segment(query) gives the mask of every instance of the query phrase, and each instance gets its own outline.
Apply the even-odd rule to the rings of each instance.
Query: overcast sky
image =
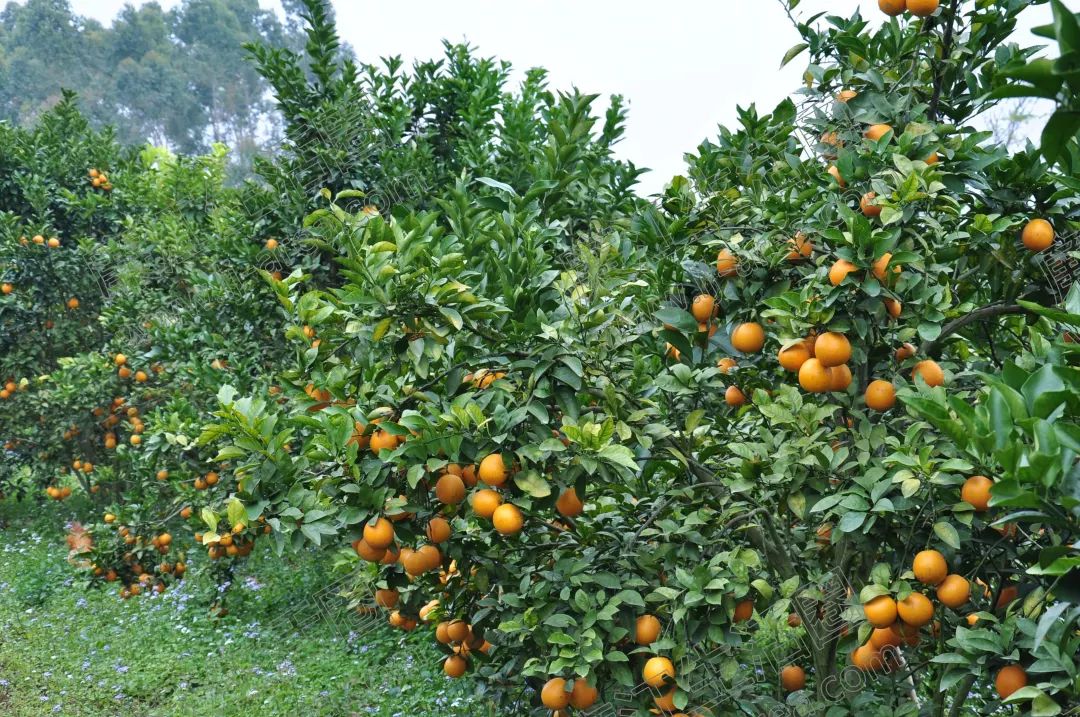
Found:
[[[540,65],[549,70],[552,89],[578,86],[582,91],[625,96],[629,106],[628,130],[619,153],[654,171],[642,182],[645,193],[656,191],[683,168],[682,156],[705,138],[714,136],[716,125],[733,123],[736,105],[756,104],[768,111],[801,83],[804,56],[780,71],[780,57],[800,39],[785,16],[780,0],[623,0],[619,2],[595,0],[457,0],[453,2],[334,0],[341,34],[363,61],[398,54],[409,60],[441,55],[441,39],[468,40],[484,54],[510,61],[518,71]],[[876,0],[803,0],[797,13],[804,16],[824,10],[847,16],[860,6],[865,17],[880,21]],[[122,0],[71,0],[75,12],[108,23],[126,1]],[[1029,34],[1029,27],[1050,21],[1050,9],[1046,6],[1031,10],[1017,40],[1031,45],[1041,40]],[[275,0],[259,0],[264,7],[281,8]],[[163,7],[178,5],[177,0],[159,0]]]

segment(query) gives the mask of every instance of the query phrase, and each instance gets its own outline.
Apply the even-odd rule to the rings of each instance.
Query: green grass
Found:
[[[39,506],[0,501],[0,714],[18,717],[49,715],[167,717],[180,715],[341,716],[349,715],[424,716],[489,715],[502,714],[479,694],[475,681],[445,679],[429,629],[406,634],[388,628],[381,617],[376,625],[365,625],[344,611],[329,611],[326,619],[308,600],[331,582],[326,569],[313,555],[290,560],[256,552],[239,570],[229,594],[230,615],[220,620],[208,617],[216,586],[193,569],[194,576],[164,594],[121,601],[115,590],[83,590],[71,584],[75,573],[67,562],[62,529],[72,510],[69,504]]]

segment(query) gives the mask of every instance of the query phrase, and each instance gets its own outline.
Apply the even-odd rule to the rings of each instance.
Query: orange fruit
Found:
[[[951,574],[946,576],[944,580],[937,586],[937,596],[939,601],[944,605],[951,608],[957,608],[964,604],[969,600],[970,594],[970,583],[963,577],[956,574]]]
[[[478,476],[481,481],[492,486],[501,486],[507,479],[508,473],[501,453],[492,453],[484,458],[481,462],[479,466]]]
[[[974,507],[977,512],[982,512],[987,510],[989,506],[990,492],[993,482],[987,477],[980,475],[968,477],[964,483],[961,490],[961,500],[970,504]]]
[[[936,165],[940,160],[939,154],[935,150],[923,160],[927,165]]]
[[[791,692],[803,689],[806,683],[806,676],[803,668],[795,665],[788,665],[783,668],[781,672],[781,684],[786,691]]]
[[[720,250],[717,257],[716,266],[718,274],[722,277],[732,277],[737,275],[737,259],[729,249],[725,248]]]
[[[876,142],[894,129],[889,124],[875,124],[868,127],[864,133],[864,137],[872,141]]]
[[[928,585],[937,585],[946,579],[948,572],[948,567],[944,557],[938,550],[924,550],[917,553],[913,561],[912,567],[916,580]]]
[[[431,542],[436,544],[444,542],[449,539],[451,532],[451,527],[448,521],[441,517],[435,517],[430,520],[426,529],[426,535]]]
[[[695,319],[699,322],[707,322],[714,316],[715,304],[714,298],[708,294],[699,294],[693,300],[691,311]]]
[[[995,609],[1000,609],[1005,607],[1018,597],[1018,588],[1014,585],[1008,585],[1001,590],[995,605]]]
[[[892,408],[895,404],[896,398],[895,389],[891,383],[884,380],[879,379],[871,382],[868,386],[865,393],[865,401],[868,408],[877,411],[886,411]]]
[[[923,594],[913,591],[908,597],[897,603],[897,611],[901,620],[906,624],[915,627],[920,627],[929,623],[933,618],[933,606],[930,600]]]
[[[376,605],[389,609],[395,607],[399,599],[399,592],[394,589],[377,589],[375,595],[375,599]]]
[[[933,387],[943,385],[945,377],[942,369],[935,361],[928,359],[917,363],[912,370],[911,378],[914,383],[917,376],[921,377],[924,382],[929,386]]]
[[[887,252],[872,264],[872,274],[882,283],[886,283],[886,271],[892,257],[891,253]],[[900,266],[895,266],[891,269],[893,274],[899,274],[902,270]]]
[[[470,634],[470,626],[462,620],[453,620],[448,623],[447,634],[451,641],[456,642],[463,642],[469,638]]]
[[[857,267],[849,261],[842,259],[838,259],[829,270],[829,278],[830,282],[833,286],[837,286],[842,283],[847,276],[851,273],[857,271]]]
[[[738,325],[733,331],[731,335],[731,342],[734,348],[743,353],[757,353],[763,348],[765,341],[765,334],[761,325],[755,322],[749,322]]]
[[[635,627],[635,642],[639,645],[647,646],[656,641],[660,634],[661,630],[661,623],[655,616],[647,614],[637,617]]]
[[[907,8],[914,16],[925,17],[932,15],[939,7],[939,0],[907,0]]]
[[[717,366],[722,374],[726,374],[733,368],[737,366],[737,362],[732,358],[726,357],[719,360]]]
[[[570,694],[570,706],[580,710],[585,710],[591,707],[597,701],[599,694],[597,688],[580,678],[576,678]]]
[[[395,536],[394,529],[391,523],[387,519],[380,517],[373,523],[364,524],[363,533],[363,538],[372,548],[379,549],[387,549],[393,541]]]
[[[385,430],[378,429],[370,436],[369,447],[372,453],[378,456],[382,449],[392,450],[397,447],[397,437]]]
[[[362,539],[353,542],[353,548],[359,557],[369,562],[377,562],[383,559],[387,551],[385,548],[375,548],[366,541]]]
[[[502,503],[502,499],[499,493],[490,489],[483,489],[473,493],[471,501],[473,510],[479,517],[491,519],[495,511]]]
[[[435,486],[435,493],[439,502],[448,505],[455,505],[464,500],[466,493],[466,489],[463,481],[460,477],[450,473],[447,473],[440,477]]]
[[[1040,252],[1045,250],[1051,246],[1055,238],[1055,234],[1053,226],[1047,220],[1039,218],[1029,221],[1023,229],[1021,238],[1024,245],[1029,251],[1036,252]]]
[[[805,390],[811,393],[823,393],[830,390],[832,383],[831,375],[829,369],[822,365],[821,361],[817,358],[811,358],[804,362],[800,368],[798,374],[800,386]]]
[[[666,713],[674,713],[676,709],[674,700],[676,689],[672,687],[669,691],[661,695],[654,696],[654,702],[657,708]]]
[[[801,367],[810,357],[810,351],[805,342],[799,342],[787,348],[781,348],[778,354],[778,360],[781,366],[786,370],[792,372],[797,372]]]
[[[0,291],[5,295],[11,294],[14,289],[13,284],[5,282],[0,287]]]
[[[834,179],[839,187],[842,188],[846,187],[846,183],[841,174],[838,168],[835,164],[830,164],[827,171],[830,176]]]
[[[566,708],[569,704],[570,700],[570,694],[566,689],[566,681],[561,678],[552,678],[546,682],[541,691],[541,699],[544,706],[550,709],[554,710]]]
[[[452,678],[459,678],[463,676],[467,670],[468,664],[467,659],[459,655],[450,655],[445,661],[443,667],[445,674]]]
[[[912,343],[905,343],[898,348],[897,348],[894,354],[895,359],[899,362],[906,360],[914,356],[917,349]]]
[[[497,507],[492,516],[493,525],[498,532],[505,536],[514,535],[521,531],[523,524],[523,517],[519,509],[513,504],[506,503]]]
[[[858,669],[862,671],[869,671],[878,670],[884,667],[884,662],[879,651],[874,648],[871,644],[867,643],[855,649],[851,654],[851,663]]]
[[[819,360],[824,367],[828,368],[847,363],[851,357],[851,345],[845,335],[837,332],[827,332],[817,337],[815,345],[815,358]]]
[[[642,672],[643,679],[650,686],[654,688],[659,688],[664,687],[669,681],[674,681],[675,677],[675,671],[674,666],[670,659],[663,657],[652,657],[646,662]]]
[[[898,16],[904,13],[906,9],[906,0],[878,0],[879,9],[885,14],[889,16]]]
[[[898,299],[887,297],[883,299],[883,303],[890,317],[894,319],[899,318],[902,312],[902,304]]]
[[[859,206],[864,216],[871,218],[880,216],[882,211],[882,207],[872,203],[877,196],[875,192],[868,192],[861,197]]]
[[[265,245],[264,244],[266,250],[271,251],[275,250],[279,245],[277,239],[271,238],[266,240]]]
[[[895,622],[898,612],[896,601],[890,595],[883,595],[873,598],[862,606],[868,622],[874,627],[881,628],[889,627]]]
[[[788,261],[798,261],[808,258],[812,255],[813,245],[802,232],[796,232],[794,238],[788,241],[791,249],[786,257]]]
[[[829,390],[833,392],[845,391],[850,385],[852,381],[852,374],[850,369],[847,364],[843,364],[828,369],[830,377],[830,385]]]
[[[559,497],[556,502],[556,510],[565,517],[575,517],[579,515],[583,512],[583,503],[577,496],[575,488],[572,487],[565,490]]]
[[[880,650],[901,645],[904,640],[904,636],[894,626],[883,628],[874,628],[871,633],[869,642],[875,649]]]
[[[746,400],[745,394],[737,386],[729,386],[725,392],[725,402],[732,407],[740,407],[745,404]]]
[[[752,617],[754,606],[754,604],[752,600],[747,599],[740,602],[735,607],[732,620],[733,623],[737,623],[747,621]]]
[[[1009,665],[1002,668],[997,674],[995,678],[995,688],[1000,698],[1004,700],[1018,690],[1027,685],[1027,675],[1024,669],[1018,665]]]

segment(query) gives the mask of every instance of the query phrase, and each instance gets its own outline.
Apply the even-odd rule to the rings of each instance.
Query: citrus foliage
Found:
[[[1080,324],[1076,294],[1061,308],[1042,270],[1077,225],[1077,187],[1032,150],[1013,155],[968,125],[1032,52],[1008,41],[1026,2],[882,2],[886,23],[831,16],[797,26],[804,39],[785,59],[809,53],[805,88],[768,114],[740,108],[738,127],[700,145],[654,206],[631,194],[636,168],[611,156],[625,117],[617,97],[600,122],[591,95],[550,93],[536,71],[515,92],[506,87],[507,68],[450,45],[445,63],[360,67],[337,59],[337,33],[317,2],[310,2],[310,78],[290,52],[251,48],[290,122],[288,154],[261,168],[268,185],[233,196],[212,185],[214,161],[127,159],[142,218],[123,229],[152,262],[177,235],[204,252],[166,266],[156,292],[169,314],[176,286],[198,279],[204,297],[129,347],[107,332],[99,349],[71,360],[103,371],[85,405],[62,393],[81,373],[64,367],[38,381],[64,411],[85,411],[109,402],[117,363],[164,364],[141,399],[154,408],[147,441],[117,448],[108,470],[128,488],[106,523],[153,527],[183,506],[194,539],[211,559],[240,558],[262,534],[279,550],[325,546],[359,571],[355,598],[387,608],[391,625],[410,630],[431,622],[450,677],[473,675],[511,693],[530,684],[546,709],[583,709],[643,683],[635,706],[673,712],[780,707],[822,714],[988,714],[1007,702],[1033,714],[1059,714],[1080,697],[1077,520],[1078,380],[1068,326]],[[111,531],[96,525],[89,569],[132,564]],[[140,313],[121,283],[100,316],[106,329]],[[42,398],[15,390],[24,442]],[[15,441],[7,458],[29,481],[45,475]],[[194,426],[212,401],[216,418],[195,438]],[[218,287],[220,266],[233,266],[241,281]],[[160,534],[135,557],[171,550]]]

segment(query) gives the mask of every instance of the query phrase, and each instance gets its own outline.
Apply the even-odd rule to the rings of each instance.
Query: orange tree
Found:
[[[504,689],[532,685],[538,707],[584,710],[622,686],[642,711],[685,712],[790,709],[823,714],[984,714],[1018,709],[1056,715],[1078,699],[1075,564],[1077,505],[1069,352],[1038,305],[1055,303],[1039,264],[1076,230],[1076,186],[1030,151],[1012,155],[967,124],[1033,52],[1008,42],[1018,16],[1030,2],[881,2],[887,21],[833,17],[797,26],[805,41],[787,54],[810,53],[805,88],[770,114],[739,110],[740,127],[701,145],[655,207],[628,201],[609,146],[619,133],[617,112],[597,131],[585,98],[534,92],[521,132],[495,144],[482,132],[466,162],[422,203],[404,202],[387,217],[359,209],[358,192],[337,184],[304,224],[340,268],[331,282],[309,288],[296,276],[273,285],[293,324],[296,364],[282,375],[288,402],[223,390],[218,418],[199,439],[233,464],[241,507],[211,511],[208,528],[262,515],[280,546],[350,545],[352,560],[365,563],[357,593],[390,610],[390,623],[406,629],[431,621],[451,678],[473,673]],[[483,126],[499,111],[480,102],[458,106],[463,128]],[[365,92],[352,69],[326,66],[324,77]]]

